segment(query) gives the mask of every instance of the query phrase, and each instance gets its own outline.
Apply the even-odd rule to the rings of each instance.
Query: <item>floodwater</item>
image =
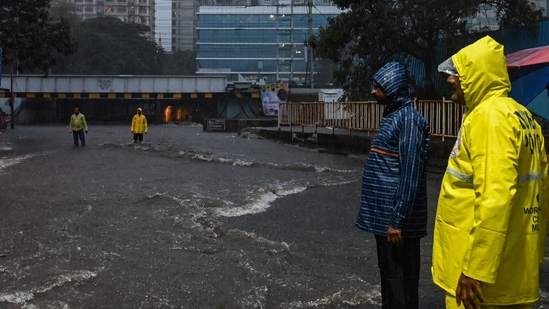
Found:
[[[374,237],[353,227],[358,210],[361,176],[366,156],[331,154],[317,148],[307,148],[264,139],[248,132],[239,136],[234,133],[204,132],[199,125],[152,125],[142,144],[133,144],[129,126],[91,124],[86,147],[74,147],[67,126],[18,126],[0,137],[0,308],[380,308],[380,289]],[[421,308],[443,308],[444,294],[432,282],[429,269],[432,240],[430,235],[422,239],[422,264],[420,288]],[[441,172],[434,167],[429,174],[430,230],[432,225]],[[542,299],[534,308],[546,308],[549,304],[548,266],[543,266]]]

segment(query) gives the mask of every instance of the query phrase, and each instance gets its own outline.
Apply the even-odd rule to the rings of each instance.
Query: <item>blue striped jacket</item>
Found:
[[[402,91],[392,89],[390,84],[384,83],[373,77],[383,88],[392,101],[385,109],[385,115],[381,122],[379,130],[374,139],[364,168],[362,186],[361,205],[356,222],[357,227],[367,232],[385,237],[389,226],[401,230],[403,238],[421,237],[426,235],[427,211],[426,171],[430,157],[430,132],[429,127],[423,117],[411,104],[411,100],[402,94],[407,93],[407,87]]]

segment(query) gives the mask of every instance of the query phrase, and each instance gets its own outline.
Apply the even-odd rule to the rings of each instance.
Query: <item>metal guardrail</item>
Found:
[[[348,129],[350,135],[354,131],[364,131],[369,134],[377,132],[382,118],[383,106],[374,101],[368,101],[364,102],[296,102],[282,103],[279,105],[278,118],[278,126],[287,125],[291,128],[295,126],[300,127],[315,127],[315,133],[317,127]],[[440,136],[443,141],[447,138],[456,138],[458,134],[462,117],[465,112],[466,108],[450,100],[442,99],[444,100],[414,100],[413,105],[424,117],[430,126],[432,136]]]

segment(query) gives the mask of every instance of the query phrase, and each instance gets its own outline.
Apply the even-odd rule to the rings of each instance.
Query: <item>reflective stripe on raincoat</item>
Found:
[[[541,128],[526,108],[507,96],[511,88],[502,45],[487,36],[459,51],[452,58],[459,75],[468,111],[464,117],[459,136],[451,153],[441,187],[435,225],[433,250],[432,271],[434,282],[453,296],[462,272],[467,276],[480,281],[486,304],[498,305],[534,303],[539,297],[539,263],[544,257],[547,205],[549,189],[547,183],[547,160]]]

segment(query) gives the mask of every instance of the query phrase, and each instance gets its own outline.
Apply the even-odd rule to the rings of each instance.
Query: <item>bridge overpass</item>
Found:
[[[259,89],[237,89],[228,87],[226,77],[214,76],[165,76],[121,75],[51,75],[47,77],[40,75],[2,75],[0,86],[0,104],[4,102],[4,110],[12,108],[11,112],[23,123],[32,123],[32,120],[23,121],[23,115],[18,115],[17,102],[27,102],[23,109],[28,110],[32,108],[34,113],[47,121],[64,121],[77,105],[91,119],[113,121],[124,120],[133,115],[137,107],[141,107],[150,120],[164,123],[191,120],[199,122],[205,118],[222,117],[228,113],[240,113],[244,106],[250,116],[257,115],[260,95]],[[14,98],[15,110],[8,103],[9,98]]]
[[[0,98],[10,98],[12,94],[16,98],[89,98],[94,99],[107,98],[111,99],[122,98],[172,98],[177,99],[186,98],[212,98],[215,93],[225,93],[227,85],[226,77],[210,76],[166,76],[100,75],[76,75],[72,76],[66,75],[51,75],[47,77],[40,75],[16,75],[12,78],[8,75],[2,75],[0,85],[3,91],[0,92]]]

